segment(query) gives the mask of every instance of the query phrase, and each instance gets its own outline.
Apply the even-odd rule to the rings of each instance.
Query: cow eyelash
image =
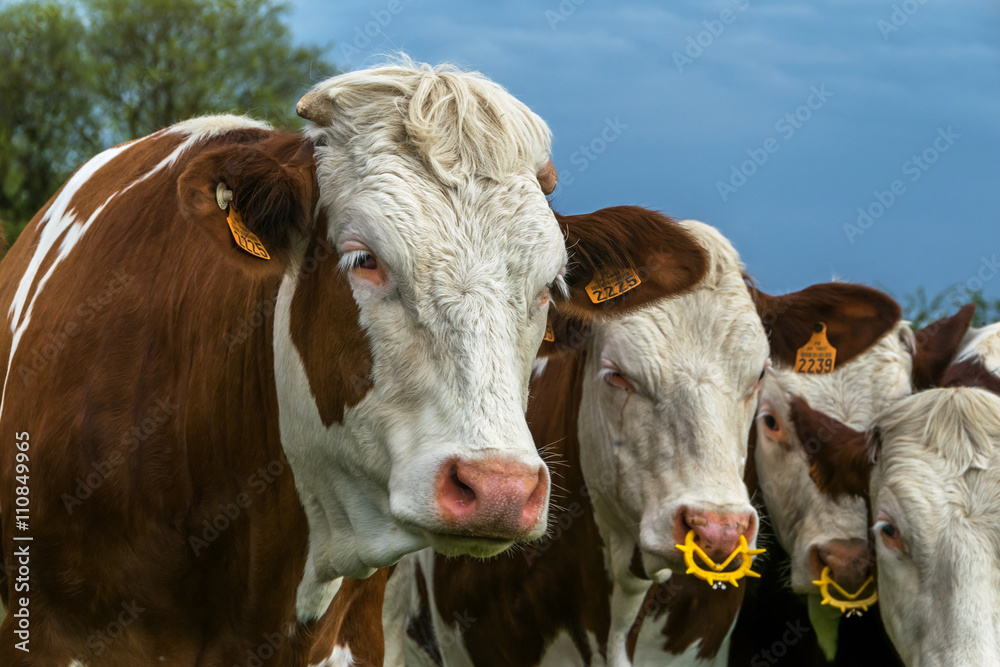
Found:
[[[339,268],[346,273],[358,268],[362,268],[364,264],[373,261],[377,262],[377,260],[371,252],[363,250],[353,250],[344,253],[339,262]]]
[[[569,289],[564,277],[561,273],[551,282],[546,285],[546,288],[551,292],[557,293],[562,299],[569,299]]]

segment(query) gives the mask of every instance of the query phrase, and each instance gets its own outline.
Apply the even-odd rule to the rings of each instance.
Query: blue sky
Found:
[[[297,40],[326,45],[341,69],[357,69],[377,63],[380,55],[402,50],[421,62],[452,62],[481,71],[505,86],[549,122],[554,135],[553,160],[561,175],[553,205],[562,212],[576,213],[619,204],[641,204],[680,218],[696,218],[714,225],[732,240],[747,266],[765,290],[780,294],[834,277],[883,286],[899,296],[922,285],[933,293],[957,283],[982,288],[987,297],[1000,297],[1000,47],[1000,4],[994,0],[863,0],[775,2],[736,0],[712,2],[612,2],[600,0],[501,0],[487,3],[417,0],[338,2],[295,0],[291,22]]]

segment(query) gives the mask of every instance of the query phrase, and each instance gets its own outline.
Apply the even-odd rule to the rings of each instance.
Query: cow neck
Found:
[[[553,480],[549,523],[550,529],[545,538],[486,562],[469,558],[448,559],[437,557],[434,564],[433,593],[438,614],[448,623],[457,618],[475,618],[462,637],[466,648],[476,666],[539,665],[549,644],[561,635],[567,635],[586,664],[603,662],[603,645],[610,626],[610,588],[602,554],[601,543],[580,465],[577,426],[584,376],[584,353],[574,352],[551,357],[541,375],[532,382],[527,420],[535,440],[549,464]],[[601,655],[594,655],[595,640]],[[483,594],[488,581],[489,594]]]

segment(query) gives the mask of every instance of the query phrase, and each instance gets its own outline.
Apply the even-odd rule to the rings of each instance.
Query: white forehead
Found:
[[[315,143],[320,207],[329,212],[331,241],[340,242],[352,238],[370,245],[397,275],[414,277],[434,269],[437,262],[455,269],[460,284],[471,275],[509,274],[522,278],[533,270],[550,279],[565,261],[564,240],[534,176],[548,159],[550,136],[547,124],[501,87],[477,73],[462,72],[448,66],[431,67],[408,62],[337,76],[314,88],[334,106],[330,125],[309,127],[307,134]]]
[[[766,382],[765,397],[769,399],[781,398],[786,401],[793,396],[803,397],[815,409],[857,430],[865,430],[871,425],[877,415],[892,402],[912,392],[911,380],[914,344],[914,336],[907,321],[901,321],[870,348],[842,366],[836,366],[834,372],[821,375],[797,373],[789,367],[774,367]]]
[[[696,239],[708,256],[708,268],[704,279],[690,292],[674,298],[662,299],[627,316],[601,325],[595,339],[600,351],[611,356],[626,374],[657,380],[676,378],[678,374],[690,374],[694,384],[717,383],[742,386],[750,375],[754,381],[769,353],[766,334],[743,277],[743,266],[730,242],[711,226],[691,219],[677,223]]]
[[[897,518],[908,520],[912,531],[920,530],[920,540],[937,540],[944,532],[959,532],[962,527],[980,528],[982,534],[992,534],[1000,553],[1000,536],[995,529],[1000,515],[1000,397],[979,388],[929,389],[900,401],[878,417],[881,447],[872,480],[873,501],[880,508],[890,499],[890,509],[903,514]]]
[[[976,360],[981,361],[988,371],[995,375],[1000,376],[1000,321],[978,329],[970,329],[963,340],[962,346],[955,361]]]

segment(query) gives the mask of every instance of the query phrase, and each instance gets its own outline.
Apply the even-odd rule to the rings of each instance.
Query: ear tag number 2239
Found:
[[[810,339],[805,345],[798,349],[795,362],[795,372],[809,374],[825,374],[832,373],[835,366],[836,350],[829,342],[826,335],[827,327],[823,322],[817,324]]]
[[[599,304],[619,296],[637,287],[642,282],[635,271],[629,268],[597,275],[586,287],[586,291],[593,303]]]

